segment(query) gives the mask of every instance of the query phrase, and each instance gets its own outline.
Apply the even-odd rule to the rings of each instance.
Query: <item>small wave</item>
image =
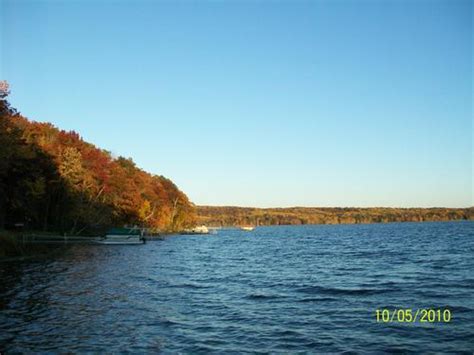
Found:
[[[197,284],[189,283],[185,283],[181,284],[178,284],[168,285],[168,287],[173,288],[180,288],[197,289],[201,289],[210,288],[210,286]]]
[[[275,331],[275,335],[277,339],[285,338],[285,342],[289,341],[294,342],[301,343],[304,336],[305,335],[301,332],[296,330],[288,329],[283,329]]]
[[[425,299],[435,298],[440,299],[444,299],[449,296],[453,297],[454,293],[453,290],[447,291],[441,291],[441,292],[435,289],[429,289],[425,290],[417,290],[416,292],[417,294]]]
[[[465,313],[469,313],[474,311],[474,309],[468,307],[460,306],[453,306],[447,305],[441,308],[442,309],[446,309],[450,310],[453,314]]]
[[[336,270],[339,271],[344,272],[344,273],[348,272],[361,271],[365,271],[365,268],[359,267],[340,267]]]
[[[434,264],[436,265],[432,265],[431,268],[435,270],[439,270],[447,268],[447,266],[443,264]]]
[[[159,326],[169,327],[173,326],[182,325],[182,322],[179,321],[168,317],[159,317],[159,318],[150,322],[146,323],[147,326],[154,327],[161,327]]]
[[[246,297],[247,299],[256,300],[273,299],[281,298],[279,297],[281,296],[273,295],[264,294],[258,293],[254,293],[256,294],[251,294]]]
[[[315,297],[311,298],[304,298],[297,301],[298,302],[303,303],[322,302],[329,302],[338,301],[338,299],[330,297],[320,297],[318,298]]]
[[[382,289],[364,288],[350,289],[334,288],[330,288],[319,286],[311,286],[307,287],[304,287],[297,290],[298,292],[310,294],[317,294],[340,295],[347,295],[360,296],[378,294],[384,293],[392,291],[391,289],[381,290]]]

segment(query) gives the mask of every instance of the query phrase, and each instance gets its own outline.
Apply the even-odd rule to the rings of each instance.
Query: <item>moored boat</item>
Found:
[[[244,231],[251,231],[255,229],[255,227],[251,226],[241,226],[240,229]]]
[[[182,234],[187,235],[193,235],[208,234],[210,233],[209,229],[204,225],[200,225],[202,226],[197,226],[193,228],[187,229],[186,229],[180,233]]]

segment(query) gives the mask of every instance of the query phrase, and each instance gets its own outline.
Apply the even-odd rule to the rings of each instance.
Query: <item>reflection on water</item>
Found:
[[[114,351],[213,352],[239,351],[290,352],[302,351],[337,352],[349,350],[362,351],[472,351],[474,335],[474,239],[472,222],[446,223],[280,227],[261,227],[250,233],[233,230],[221,230],[217,235],[172,237],[138,246],[111,246],[77,245],[48,260],[0,263],[0,351],[37,351],[110,352]],[[445,324],[383,324],[375,322],[375,310],[382,308],[414,308],[418,307],[450,308],[453,314],[453,322]]]

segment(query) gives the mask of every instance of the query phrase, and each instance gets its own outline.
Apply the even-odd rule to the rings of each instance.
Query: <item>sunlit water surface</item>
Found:
[[[138,246],[109,246],[75,245],[60,255],[47,260],[0,263],[0,350],[11,352],[35,351],[108,352],[122,351],[141,352],[282,352],[403,351],[474,351],[474,222],[323,226],[300,226],[261,227],[251,232],[224,230],[210,236],[176,236]],[[450,308],[453,320],[449,323],[384,324],[375,322],[375,310],[385,308],[429,308]]]

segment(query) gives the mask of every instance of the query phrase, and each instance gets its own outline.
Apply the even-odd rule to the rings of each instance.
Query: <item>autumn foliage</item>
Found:
[[[192,225],[194,221],[194,208],[186,196],[168,178],[150,174],[138,168],[131,159],[122,157],[114,158],[110,153],[82,140],[77,132],[60,130],[51,124],[30,121],[18,114],[10,106],[5,97],[1,97],[0,104],[0,227],[8,227],[20,223],[31,229],[38,229],[68,233],[92,233],[102,231],[111,226],[134,225],[160,230],[175,231]]]
[[[369,223],[402,222],[441,221],[460,220],[474,220],[474,208],[312,208],[304,207],[282,208],[259,208],[229,207],[197,206],[197,215],[198,223],[214,226],[264,225],[290,225],[313,224],[348,224]]]

